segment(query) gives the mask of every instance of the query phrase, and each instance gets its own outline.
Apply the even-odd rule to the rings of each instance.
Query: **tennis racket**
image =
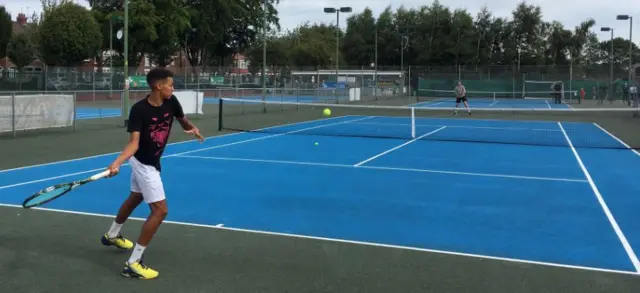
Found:
[[[39,206],[49,202],[62,196],[74,189],[78,187],[87,183],[95,181],[110,175],[110,171],[107,170],[102,172],[85,179],[71,182],[69,183],[60,184],[48,187],[32,195],[25,199],[22,205],[26,209]]]

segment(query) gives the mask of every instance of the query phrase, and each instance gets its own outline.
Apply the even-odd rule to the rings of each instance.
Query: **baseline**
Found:
[[[519,263],[540,266],[561,268],[579,270],[628,275],[640,276],[640,272],[625,271],[583,266],[579,266],[557,263],[533,261],[513,258],[498,257],[476,254],[472,254],[449,251],[429,249],[405,246],[383,244],[377,243],[358,241],[294,234],[235,228],[222,225],[210,225],[194,223],[164,220],[163,223],[182,226],[204,228],[224,230],[238,232],[284,237],[341,243],[357,245],[414,251],[472,258],[499,261],[511,263]],[[55,209],[41,208],[37,207],[30,210],[87,216],[106,218],[113,219],[115,215],[92,213]],[[0,203],[0,206],[6,207],[23,209],[22,206]],[[130,220],[145,222],[147,219],[135,217],[129,217]]]

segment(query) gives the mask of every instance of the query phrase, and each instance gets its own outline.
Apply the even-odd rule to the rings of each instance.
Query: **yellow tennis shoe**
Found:
[[[107,234],[104,234],[102,238],[101,239],[101,243],[106,246],[115,246],[121,249],[123,249],[128,250],[133,248],[134,246],[133,242],[125,238],[121,235],[119,234],[114,238],[109,238]]]
[[[153,279],[159,277],[159,272],[152,269],[143,264],[142,258],[136,262],[132,263],[125,262],[125,266],[121,274],[125,277],[134,278],[145,280]]]

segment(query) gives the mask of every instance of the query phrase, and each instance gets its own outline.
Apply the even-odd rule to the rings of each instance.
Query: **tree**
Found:
[[[28,33],[20,33],[13,36],[7,48],[7,55],[12,62],[17,66],[20,71],[26,66],[27,66],[36,59],[36,52],[35,47],[33,41]]]
[[[347,65],[360,67],[365,65],[368,69],[370,63],[375,62],[375,47],[376,21],[370,9],[366,8],[362,13],[355,14],[347,18],[347,29],[341,41],[341,50],[346,61]]]
[[[188,36],[188,44],[184,44],[185,36],[181,38],[181,47],[186,48],[188,60],[192,66],[222,65],[223,61],[236,52],[245,52],[262,32],[264,8],[260,0],[223,0],[224,5],[215,1],[205,0],[186,0],[187,4],[191,27],[197,30]],[[272,29],[273,24],[279,30],[277,11],[274,6],[279,0],[267,0],[267,28]]]
[[[156,27],[156,31],[158,38],[154,41],[148,51],[150,61],[159,66],[164,67],[168,65],[173,61],[175,53],[182,48],[181,44],[185,31],[189,32],[191,31],[188,11],[182,0],[163,0],[161,1],[156,1],[155,8],[156,17],[162,20]]]
[[[46,64],[53,66],[76,66],[81,64],[85,60],[96,56],[102,45],[102,37],[99,26],[89,11],[83,7],[74,3],[65,3],[45,12],[45,16],[38,31],[40,47],[40,53]]]
[[[129,0],[128,55],[127,62],[130,69],[135,68],[139,65],[145,55],[151,52],[158,37],[158,33],[156,29],[161,23],[164,15],[158,15],[155,4],[146,0]],[[109,27],[109,19],[114,16],[121,15],[124,10],[123,1],[101,0],[91,0],[89,3],[94,15],[104,14],[102,22],[102,31],[108,31]],[[124,60],[124,41],[116,41],[114,37],[113,48],[119,55],[119,59]],[[120,27],[122,27],[122,23],[118,22],[118,26],[114,25],[114,32]],[[104,50],[104,44],[108,37],[100,42]]]
[[[7,56],[6,48],[10,41],[12,37],[12,30],[13,26],[12,23],[11,16],[6,10],[4,6],[0,6],[0,57]]]

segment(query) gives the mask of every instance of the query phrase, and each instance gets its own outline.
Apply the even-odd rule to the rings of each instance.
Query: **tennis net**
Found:
[[[309,103],[296,103],[248,100],[221,99],[219,106],[219,130],[279,134],[338,136],[425,140],[557,146],[572,146],[578,148],[636,149],[640,144],[640,137],[637,133],[640,123],[637,109],[629,108],[608,108],[552,109],[544,108],[522,109],[507,108],[483,109],[473,109],[470,116],[463,107],[454,117],[452,108],[433,108],[401,106],[363,105],[333,105]],[[331,111],[331,116],[324,116],[322,111],[328,107]]]
[[[467,91],[466,96],[471,103],[492,103],[505,102],[517,104],[529,104],[546,105],[549,103],[553,104],[555,95],[560,95],[564,104],[577,104],[581,102],[576,91],[569,92],[565,91],[560,92],[548,91],[509,92],[487,91]],[[455,103],[455,91],[441,90],[423,89],[418,91],[418,101],[427,101],[435,103],[444,103],[448,102]]]

